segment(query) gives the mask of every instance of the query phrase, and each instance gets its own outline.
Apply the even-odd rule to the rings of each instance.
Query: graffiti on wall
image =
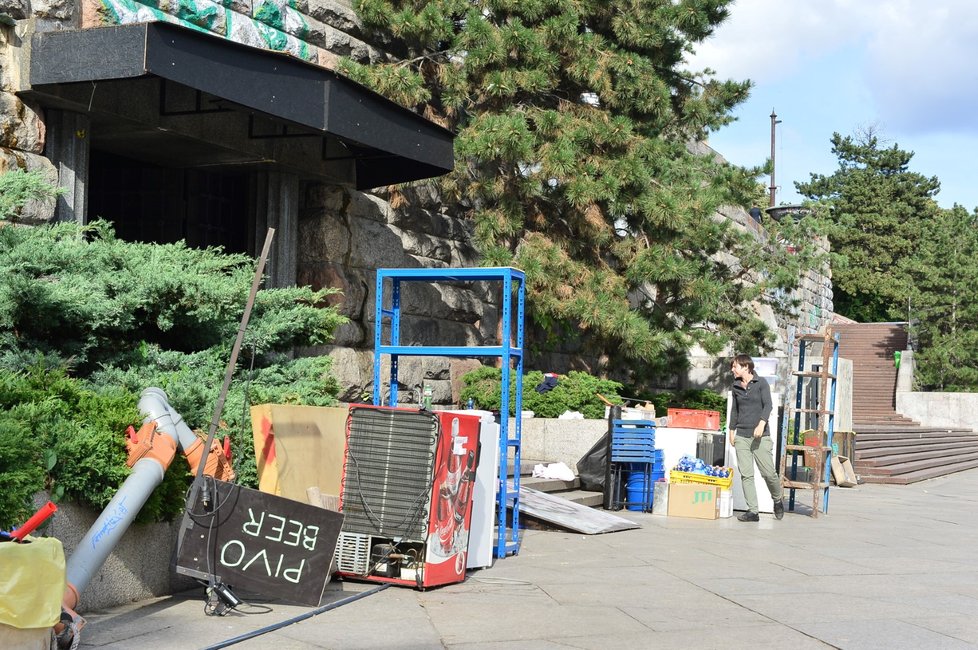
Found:
[[[245,45],[287,53],[300,59],[330,67],[337,54],[351,56],[357,59],[373,59],[378,55],[376,51],[346,34],[303,13],[297,8],[294,0],[144,0],[83,0],[82,24],[84,28],[158,21],[171,23],[220,36]]]

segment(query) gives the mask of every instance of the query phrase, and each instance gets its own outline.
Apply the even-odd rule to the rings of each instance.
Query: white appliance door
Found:
[[[499,451],[499,425],[494,420],[493,414],[487,411],[461,410],[462,414],[476,414],[481,416],[480,437],[480,454],[472,496],[472,509],[466,569],[490,567],[493,563],[496,492],[498,481]]]

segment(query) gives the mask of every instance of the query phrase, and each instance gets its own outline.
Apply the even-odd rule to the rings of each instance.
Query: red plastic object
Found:
[[[16,530],[11,533],[11,537],[18,541],[22,541],[24,537],[32,532],[54,513],[58,508],[53,502],[49,501],[40,508],[26,523]]]
[[[686,428],[708,430],[720,430],[720,413],[716,411],[689,409],[678,409],[670,408],[666,410],[669,421],[669,427],[678,428]]]

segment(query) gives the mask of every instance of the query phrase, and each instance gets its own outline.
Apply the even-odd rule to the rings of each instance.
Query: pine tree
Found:
[[[641,362],[649,371],[681,360],[694,343],[716,353],[729,341],[749,351],[763,345],[770,332],[745,304],[765,300],[770,285],[797,282],[798,273],[768,272],[765,249],[715,215],[722,204],[750,204],[757,171],[731,167],[706,148],[690,146],[730,121],[730,110],[747,96],[750,83],[717,80],[711,71],[686,71],[683,56],[710,35],[728,13],[729,0],[357,0],[355,8],[377,40],[402,61],[394,64],[365,67],[347,61],[345,73],[456,131],[456,169],[441,185],[444,202],[472,220],[485,265],[515,265],[527,273],[529,315],[554,337],[582,336],[603,351]]]
[[[870,130],[853,136],[832,135],[832,151],[839,159],[839,168],[829,176],[812,174],[809,183],[795,183],[799,193],[826,206],[832,225],[829,235],[833,253],[832,269],[835,311],[862,322],[873,322],[905,319],[908,299],[913,289],[910,267],[921,241],[922,228],[937,216],[939,209],[934,198],[940,187],[936,177],[926,177],[908,169],[914,153],[901,150],[897,144],[885,148],[874,131]]]
[[[956,205],[953,209],[940,211],[936,218],[926,224],[923,237],[918,240],[919,251],[914,257],[911,273],[915,285],[908,306],[908,312],[917,349],[917,370],[915,378],[921,388],[946,391],[978,391],[978,286],[975,282],[978,271],[978,215]]]

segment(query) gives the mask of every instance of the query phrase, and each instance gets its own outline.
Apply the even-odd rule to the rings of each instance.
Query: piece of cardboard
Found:
[[[687,484],[671,483],[669,487],[668,508],[668,515],[673,516],[706,519],[719,519],[719,498],[720,488],[716,486],[692,483]]]
[[[733,499],[732,492],[728,489],[726,490],[721,490],[720,493],[718,505],[720,518],[728,518],[733,516]]]
[[[832,474],[837,486],[842,487],[853,487],[857,485],[857,479],[853,468],[849,458],[844,456],[832,456],[831,463]]]
[[[276,404],[259,404],[251,407],[253,436],[260,491],[302,502],[307,502],[307,489],[317,487],[323,494],[336,495],[340,494],[346,439],[346,427],[349,410],[345,407],[323,407]]]
[[[656,481],[654,485],[652,514],[666,516],[668,512],[668,494],[669,484],[664,481]]]

